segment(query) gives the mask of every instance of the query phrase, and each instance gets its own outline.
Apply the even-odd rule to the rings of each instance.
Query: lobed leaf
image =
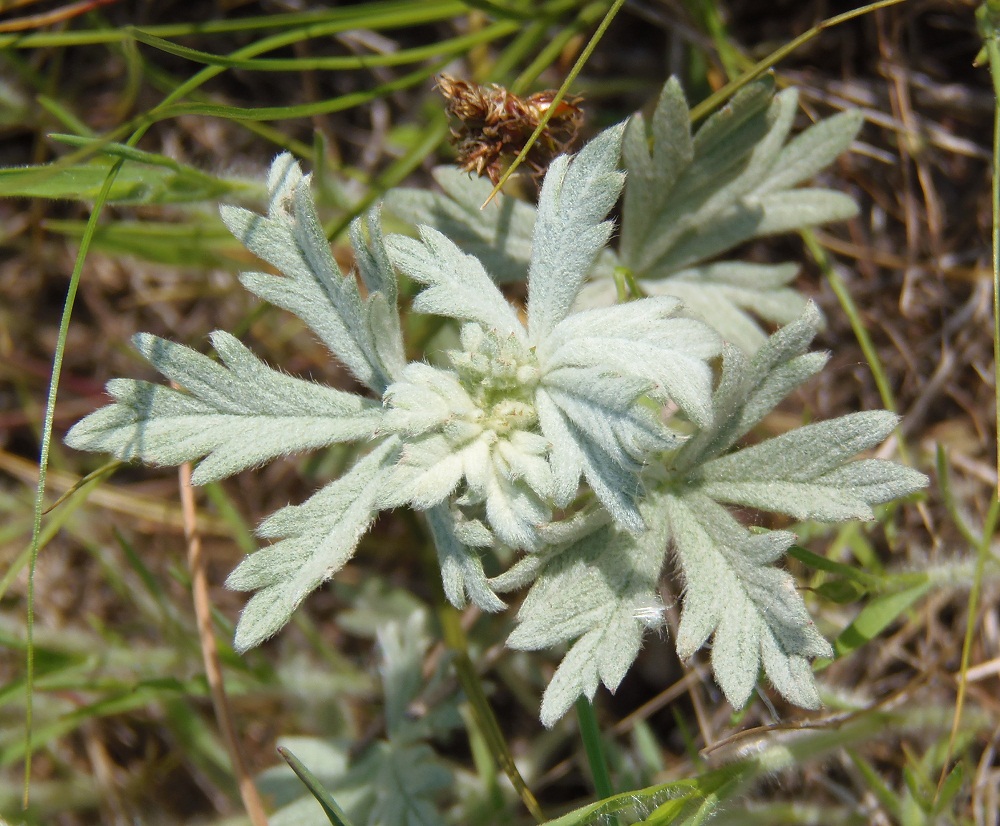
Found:
[[[713,413],[711,425],[700,429],[685,445],[672,463],[675,471],[684,471],[722,454],[747,433],[789,393],[821,369],[826,360],[826,355],[805,352],[821,325],[821,318],[814,304],[809,302],[801,316],[772,335],[751,359],[737,348],[727,347],[724,352],[722,373],[712,401]]]
[[[375,761],[371,776],[370,788],[375,789],[375,801],[367,822],[371,826],[437,826],[444,823],[436,804],[442,793],[454,787],[453,773],[426,743],[408,744],[390,741],[377,744],[370,759]]]
[[[489,612],[498,612],[507,606],[496,594],[486,578],[480,553],[467,541],[463,542],[459,535],[456,516],[449,512],[445,506],[438,506],[425,511],[437,552],[445,595],[451,604],[460,609],[466,608],[466,596],[480,609]],[[488,533],[478,541],[480,545],[491,544],[492,537]]]
[[[414,226],[425,225],[436,229],[481,262],[488,273],[498,283],[526,280],[532,247],[532,234],[535,222],[535,207],[525,202],[500,194],[485,208],[481,208],[492,190],[492,183],[451,167],[437,167],[432,174],[444,192],[439,193],[409,188],[392,189],[385,196],[385,208]]]
[[[328,485],[302,505],[284,507],[260,525],[260,535],[280,540],[248,556],[229,576],[225,585],[235,590],[258,590],[244,608],[237,626],[234,644],[238,651],[244,651],[261,643],[283,627],[304,598],[338,571],[352,556],[361,537],[368,529],[379,509],[378,500],[398,453],[399,441],[390,437],[356,463],[348,473]]]
[[[746,353],[755,353],[768,339],[754,316],[776,324],[788,324],[800,316],[808,301],[790,286],[798,271],[797,264],[766,265],[735,261],[722,261],[680,270],[667,279],[643,281],[642,286],[648,295],[677,297],[681,300],[687,313],[704,321],[724,334],[726,341]]]
[[[609,240],[613,227],[612,223],[604,220],[618,198],[625,178],[616,170],[624,128],[624,123],[599,133],[571,162],[568,156],[559,156],[550,166],[542,186],[532,240],[532,251],[529,269],[528,326],[532,343],[541,342],[568,313],[592,265]]]
[[[765,334],[754,317],[787,324],[801,309],[804,301],[792,290],[764,275],[758,284],[746,279],[738,286],[716,280],[737,262],[724,261],[707,268],[704,263],[751,239],[850,218],[857,212],[853,200],[842,193],[816,188],[792,189],[827,166],[850,144],[862,124],[859,113],[844,113],[816,124],[786,144],[798,104],[795,89],[774,95],[770,78],[746,87],[722,110],[711,116],[692,138],[686,101],[678,83],[673,79],[665,86],[649,124],[640,114],[630,118],[622,153],[628,176],[623,207],[620,262],[631,271],[643,291],[652,295],[678,295],[728,340],[750,353],[763,344]]]
[[[678,656],[686,660],[712,636],[712,665],[717,681],[733,708],[742,708],[749,698],[761,666],[777,690],[792,703],[811,709],[821,704],[809,663],[810,658],[832,656],[832,647],[816,630],[790,575],[769,565],[794,542],[794,534],[772,531],[754,536],[736,521],[728,511],[698,492],[664,494],[661,501],[668,518],[673,548],[684,578],[684,601],[677,641]]]
[[[541,708],[541,721],[550,728],[581,695],[592,699],[599,682],[614,692],[638,654],[644,632],[651,627],[661,627],[661,614],[652,607],[663,608],[656,590],[666,546],[665,522],[660,511],[644,508],[642,514],[650,528],[636,538],[607,525],[592,532],[550,558],[538,575],[518,614],[518,625],[508,638],[507,645],[520,650],[535,650],[575,639],[546,689]]]
[[[107,389],[116,402],[91,414],[74,426],[66,436],[67,444],[77,449],[107,452],[124,461],[137,459],[157,465],[175,465],[205,457],[192,476],[198,485],[259,465],[278,456],[324,447],[334,443],[372,438],[383,415],[379,404],[348,393],[283,374],[266,366],[232,336],[219,330],[211,337],[222,364],[183,346],[143,333],[133,339],[138,350],[159,371],[184,389],[179,390],[125,378],[111,381]]]
[[[642,380],[648,387],[640,391],[659,401],[674,400],[696,424],[707,425],[711,418],[712,371],[706,361],[719,354],[720,340],[711,327],[694,319],[678,317],[682,307],[675,298],[654,297],[605,308],[581,311],[570,315],[558,324],[550,336],[538,346],[538,358],[544,372],[543,383],[549,387],[565,369],[583,368],[619,377],[622,385],[616,392],[633,403],[638,396],[627,391],[628,379]],[[588,395],[589,382],[577,382],[578,392]]]
[[[511,336],[524,341],[525,332],[513,309],[477,259],[464,253],[451,241],[435,229],[428,227],[420,227],[420,241],[402,236],[394,236],[389,239],[388,246],[393,262],[405,273],[426,287],[413,302],[413,308],[418,311],[478,323],[502,336]]]
[[[923,474],[886,460],[847,461],[858,453],[873,447],[885,439],[898,423],[899,417],[887,411],[871,411],[849,414],[830,421],[805,426],[706,463],[688,480],[705,494],[719,501],[788,514],[800,519],[839,521],[875,518],[870,507],[909,494],[925,486],[928,480]]]
[[[389,356],[390,365],[383,362],[383,353],[401,353],[401,341],[384,341],[380,347],[373,329],[372,310],[365,306],[374,298],[362,299],[355,278],[343,276],[332,255],[309,190],[309,177],[303,176],[297,163],[286,152],[275,160],[268,175],[269,207],[267,216],[260,216],[242,208],[223,206],[220,213],[228,229],[253,253],[279,270],[283,276],[249,272],[241,274],[241,283],[252,292],[302,319],[359,381],[380,394],[391,381],[399,364],[396,358]],[[380,252],[365,251],[363,246],[360,255],[371,277]],[[395,297],[390,301],[384,293],[382,301],[395,311]],[[381,238],[376,230],[372,237],[373,243],[379,246]],[[377,326],[386,332],[383,318]],[[389,276],[383,269],[383,280]]]

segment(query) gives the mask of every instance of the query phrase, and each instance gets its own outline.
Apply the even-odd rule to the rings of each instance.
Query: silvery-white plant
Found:
[[[731,343],[751,354],[765,342],[766,334],[758,319],[775,324],[787,324],[802,314],[807,300],[791,286],[800,268],[794,263],[766,264],[719,257],[746,241],[853,217],[858,209],[852,198],[841,192],[817,186],[799,186],[825,168],[852,143],[863,121],[859,111],[847,111],[817,123],[789,141],[799,96],[794,88],[775,94],[770,77],[747,86],[693,134],[688,106],[678,81],[668,81],[648,122],[640,113],[630,118],[623,142],[622,163],[627,172],[619,244],[604,250],[594,263],[577,306],[603,306],[616,301],[615,272],[628,274],[644,295],[671,295],[684,301],[686,313],[702,318]],[[497,209],[479,209],[492,188],[488,181],[471,177],[450,166],[434,170],[442,192],[401,187],[387,194],[387,207],[405,221],[434,226],[483,262],[498,282],[524,280],[531,255],[536,208],[526,202],[509,199]]]
[[[503,610],[500,594],[529,586],[509,645],[536,650],[571,643],[542,700],[541,720],[551,726],[581,694],[592,698],[599,682],[614,691],[639,652],[644,632],[664,624],[658,584],[671,547],[683,580],[684,602],[676,647],[687,658],[712,638],[712,662],[718,682],[734,707],[745,705],[762,669],[776,689],[790,701],[809,708],[820,703],[809,660],[833,651],[811,620],[791,576],[775,565],[795,539],[789,531],[749,531],[728,510],[733,505],[822,520],[872,519],[872,507],[924,486],[924,476],[888,461],[853,458],[888,436],[897,420],[888,412],[859,413],[804,427],[740,450],[736,444],[793,389],[821,369],[827,357],[807,350],[821,323],[812,304],[749,354],[685,311],[677,296],[663,294],[605,307],[575,308],[586,278],[602,266],[613,227],[608,218],[626,179],[617,167],[625,134],[629,174],[640,188],[659,174],[641,164],[661,164],[671,151],[686,153],[682,130],[653,130],[651,151],[639,149],[640,121],[602,132],[575,157],[561,156],[548,169],[536,210],[507,200],[496,211],[531,225],[522,249],[528,284],[526,322],[498,289],[494,273],[435,228],[420,226],[419,238],[382,235],[376,211],[352,224],[351,238],[364,291],[335,264],[310,194],[308,178],[288,154],[277,157],[269,173],[267,215],[225,206],[222,219],[247,248],[282,274],[243,273],[241,282],[256,295],[299,316],[370,393],[364,397],[286,375],[267,366],[225,331],[211,335],[221,362],[148,334],[135,337],[137,349],[179,389],[123,378],[108,384],[114,403],[84,418],[66,436],[70,446],[163,465],[199,460],[193,481],[210,482],[287,454],[355,441],[364,449],[351,468],[303,504],[282,508],[260,526],[260,536],[276,541],[246,558],[226,581],[231,588],[254,591],[237,626],[236,647],[244,651],[278,632],[304,598],[343,566],[381,509],[409,506],[423,513],[437,550],[446,597],[457,607]],[[455,319],[461,342],[444,365],[406,361],[397,302],[397,271],[422,285],[411,310]],[[734,160],[718,150],[696,175],[701,190],[724,189],[761,160],[751,151]],[[488,579],[483,556],[505,560],[517,557],[506,571]],[[625,194],[624,221],[635,220],[634,195]],[[649,238],[649,231],[622,227],[622,239]],[[477,215],[466,225],[465,240],[478,233]],[[711,236],[711,211],[696,233]]]

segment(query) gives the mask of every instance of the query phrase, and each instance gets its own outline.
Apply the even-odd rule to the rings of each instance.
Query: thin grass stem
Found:
[[[583,50],[554,97],[549,107],[539,120],[538,125],[520,152],[498,181],[482,206],[484,209],[501,190],[504,184],[525,159],[532,146],[545,129],[548,122],[558,109],[569,88],[577,77],[624,3],[624,0],[614,0],[591,39]]]
[[[581,696],[577,700],[575,705],[580,727],[581,738],[583,742],[598,799],[604,799],[610,797],[615,793],[611,782],[608,764],[601,737],[601,733],[592,704],[586,697]]]
[[[481,733],[487,742],[493,755],[517,792],[525,806],[536,821],[541,824],[546,818],[534,795],[528,787],[518,769],[484,691],[478,675],[468,655],[467,644],[457,611],[446,603],[439,610],[439,616],[442,626],[444,642],[453,653],[456,674],[469,702]]]
[[[248,767],[237,735],[231,707],[226,690],[217,645],[213,631],[212,608],[209,594],[208,579],[202,548],[201,537],[196,525],[196,508],[191,480],[192,469],[190,463],[183,463],[178,470],[181,503],[185,522],[185,537],[188,549],[188,561],[199,642],[216,721],[225,742],[243,805],[253,826],[267,826],[268,822],[263,803]]]

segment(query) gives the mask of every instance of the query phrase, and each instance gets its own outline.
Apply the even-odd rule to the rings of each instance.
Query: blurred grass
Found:
[[[210,4],[188,3],[179,22],[133,2],[111,5],[51,30],[0,35],[0,188],[5,252],[0,268],[0,514],[0,550],[9,569],[1,584],[0,814],[31,823],[240,823],[230,766],[211,718],[194,629],[176,493],[170,475],[130,468],[80,488],[44,519],[40,537],[32,808],[19,813],[23,728],[25,578],[45,381],[68,271],[112,163],[123,162],[81,267],[80,305],[68,330],[62,395],[53,412],[57,434],[100,401],[103,380],[142,369],[122,344],[138,329],[200,344],[211,328],[240,329],[288,371],[343,380],[301,327],[273,309],[255,308],[232,277],[247,262],[215,216],[219,199],[258,202],[267,157],[289,146],[311,166],[337,256],[344,227],[387,189],[446,157],[447,126],[430,77],[442,67],[523,92],[559,84],[611,2],[448,2],[412,0],[269,14],[276,5],[240,3],[223,19]],[[840,164],[838,184],[862,198],[864,217],[832,239],[856,252],[847,265],[814,242],[832,277],[815,288],[830,322],[831,367],[802,400],[809,414],[824,417],[892,402],[903,415],[911,459],[941,480],[920,505],[884,509],[876,526],[798,527],[813,609],[842,655],[823,672],[828,712],[814,717],[760,701],[734,719],[709,681],[683,675],[666,640],[653,640],[616,698],[598,697],[596,712],[608,730],[634,733],[605,743],[616,789],[650,787],[631,796],[633,811],[663,824],[711,799],[727,801],[717,823],[981,823],[995,786],[997,630],[987,617],[997,593],[989,323],[981,308],[989,205],[982,159],[922,140],[931,126],[986,148],[994,119],[988,78],[966,67],[979,43],[966,4],[938,1],[932,15],[908,5],[828,33],[778,67],[779,81],[800,85],[809,114],[853,103],[892,116],[864,133],[859,152]],[[381,711],[369,659],[374,626],[438,598],[414,549],[413,523],[386,519],[335,584],[311,600],[280,639],[242,658],[227,646],[241,598],[218,591],[215,621],[229,688],[253,767],[271,766],[279,734],[302,733],[366,742]],[[678,7],[629,2],[579,78],[593,126],[624,116],[653,96],[670,70],[685,74],[689,89],[712,89],[819,20],[819,6],[807,3],[788,14],[764,4],[690,2]],[[594,801],[579,738],[569,722],[545,733],[537,723],[541,656],[493,653],[507,633],[503,622],[466,616],[468,645],[509,747],[547,813]],[[216,583],[254,543],[249,525],[337,470],[335,454],[297,467],[292,461],[209,488],[199,520]],[[498,786],[480,726],[468,715],[468,740],[441,746],[490,799],[456,823],[531,822],[510,791]],[[50,493],[63,494],[101,459],[70,454],[53,443]],[[965,594],[981,588],[979,615],[965,614]],[[140,147],[125,142],[137,129],[149,130]],[[964,714],[955,713],[959,684],[966,693]]]

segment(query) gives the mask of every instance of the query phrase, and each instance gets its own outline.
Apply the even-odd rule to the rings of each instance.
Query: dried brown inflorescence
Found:
[[[457,163],[460,168],[487,177],[496,185],[505,167],[524,147],[555,99],[556,90],[546,90],[522,98],[495,84],[483,86],[456,79],[442,73],[437,80],[437,87],[447,101],[446,111],[461,122],[460,127],[452,129],[452,140],[458,151]],[[547,123],[525,158],[525,162],[536,177],[541,177],[551,161],[574,141],[583,120],[582,97],[568,96],[557,104]]]

